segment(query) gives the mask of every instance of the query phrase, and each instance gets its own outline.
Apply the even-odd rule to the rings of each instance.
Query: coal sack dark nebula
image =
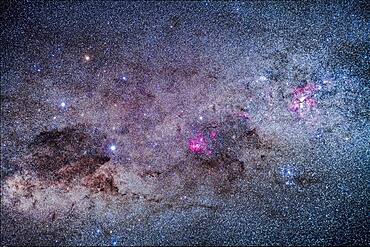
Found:
[[[370,117],[370,43],[370,14],[368,1],[54,1],[5,1],[1,5],[1,245],[63,246],[196,245],[369,245]]]

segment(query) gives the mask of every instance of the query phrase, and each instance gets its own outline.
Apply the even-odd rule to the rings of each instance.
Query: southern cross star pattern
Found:
[[[134,245],[369,245],[369,213],[370,115],[369,4],[365,1],[344,1],[174,1],[1,1],[1,245],[105,246]]]

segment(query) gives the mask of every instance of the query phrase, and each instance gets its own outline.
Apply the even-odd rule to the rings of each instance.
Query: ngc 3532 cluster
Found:
[[[175,1],[69,1],[3,1],[1,7],[1,245],[92,245],[96,246],[147,245],[369,245],[369,237],[370,91],[369,87],[370,53],[370,15],[368,1],[276,1]]]

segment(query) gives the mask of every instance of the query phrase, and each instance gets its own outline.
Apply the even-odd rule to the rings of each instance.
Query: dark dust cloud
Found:
[[[346,1],[183,1],[1,1],[1,245],[293,245],[369,245],[370,117],[370,42],[370,10],[368,1]]]

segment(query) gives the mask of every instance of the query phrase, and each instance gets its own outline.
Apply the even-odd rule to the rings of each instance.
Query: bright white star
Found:
[[[111,145],[110,148],[111,151],[115,151],[116,150],[116,146],[115,145]]]

